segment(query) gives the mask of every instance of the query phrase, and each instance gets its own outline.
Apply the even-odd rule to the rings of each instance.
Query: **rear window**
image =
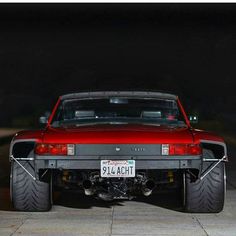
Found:
[[[163,99],[143,99],[120,97],[111,97],[113,98],[91,99],[74,99],[61,101],[61,103],[54,117],[52,124],[56,125],[73,123],[77,123],[77,124],[89,122],[107,122],[117,121],[130,123],[134,122],[171,123],[184,123],[184,120],[179,111],[177,104],[175,100]]]

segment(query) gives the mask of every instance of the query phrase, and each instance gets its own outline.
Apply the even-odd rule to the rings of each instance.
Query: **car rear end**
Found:
[[[190,126],[189,121],[177,96],[169,94],[146,92],[93,92],[89,93],[70,94],[60,97],[50,117],[44,130],[35,132],[24,132],[14,138],[11,146],[10,157],[12,162],[11,185],[12,201],[17,210],[42,211],[50,209],[51,203],[52,185],[60,189],[64,188],[68,189],[83,190],[86,195],[93,196],[109,201],[115,199],[131,199],[140,194],[147,196],[151,195],[154,190],[158,191],[173,188],[182,189],[184,206],[188,212],[220,212],[223,208],[225,189],[225,174],[224,163],[227,159],[226,147],[224,141],[212,135],[195,130]],[[20,188],[20,186],[30,186],[30,188]],[[198,189],[202,191],[196,196]],[[40,193],[36,196],[32,196],[36,192]],[[42,120],[46,120],[45,116]]]

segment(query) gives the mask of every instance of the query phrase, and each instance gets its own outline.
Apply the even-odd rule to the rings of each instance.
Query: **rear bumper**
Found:
[[[202,157],[200,156],[140,156],[133,157],[129,156],[88,156],[80,157],[58,156],[39,156],[35,155],[35,166],[37,170],[42,169],[68,169],[89,170],[93,170],[100,169],[100,164],[101,160],[135,160],[135,167],[137,170],[150,169],[200,169],[202,162]]]

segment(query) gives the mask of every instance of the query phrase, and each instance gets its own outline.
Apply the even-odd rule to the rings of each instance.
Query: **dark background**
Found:
[[[213,123],[213,128],[235,132],[236,121],[236,88],[235,84],[236,68],[236,4],[68,4],[0,4],[0,127],[36,127],[38,116],[46,110],[50,110],[59,95],[83,90],[131,90],[137,89],[170,91],[179,95],[189,113],[199,114],[200,120],[209,126]]]

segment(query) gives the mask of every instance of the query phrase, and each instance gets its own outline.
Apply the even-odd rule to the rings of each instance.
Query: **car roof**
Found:
[[[177,98],[177,96],[173,94],[167,93],[158,92],[148,91],[94,91],[90,92],[86,92],[72,93],[60,96],[61,100],[73,99],[88,98],[98,98],[117,97],[123,97],[142,98],[158,98],[176,100]]]

